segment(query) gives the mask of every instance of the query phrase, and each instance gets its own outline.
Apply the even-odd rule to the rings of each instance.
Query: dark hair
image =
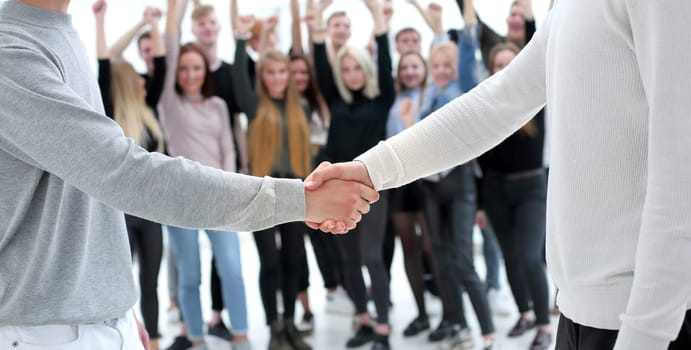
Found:
[[[311,111],[318,111],[321,118],[325,121],[328,117],[328,110],[316,80],[313,68],[308,58],[304,55],[290,54],[290,62],[301,61],[305,63],[310,76],[308,87],[304,93],[304,96],[308,104]]]
[[[141,42],[146,39],[150,39],[151,38],[151,34],[149,31],[145,31],[138,37],[137,42],[137,46],[140,52],[141,52]]]
[[[409,32],[415,32],[413,33],[417,34],[418,38],[420,38],[420,34],[418,30],[412,27],[405,27],[398,31],[395,36],[394,41],[397,42],[401,34]]]
[[[178,58],[178,61],[182,55],[186,53],[193,52],[199,54],[202,58],[204,63],[205,69],[205,74],[204,81],[202,85],[201,95],[205,98],[209,98],[215,95],[214,94],[210,69],[208,61],[204,52],[197,44],[193,43],[189,43],[181,46]],[[176,80],[175,89],[179,96],[183,94],[182,90]]]

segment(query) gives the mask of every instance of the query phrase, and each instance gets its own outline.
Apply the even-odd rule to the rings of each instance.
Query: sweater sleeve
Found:
[[[546,102],[545,49],[548,33],[549,15],[542,30],[536,34],[536,38],[505,69],[486,80],[474,89],[449,103],[412,127],[388,140],[381,143],[357,158],[366,165],[373,183],[378,190],[400,186],[421,178],[444,170],[473,159],[499,143],[526,123]]]
[[[381,101],[389,108],[393,103],[396,96],[395,83],[392,74],[392,62],[389,45],[388,34],[386,33],[375,37],[378,50],[377,60],[378,68],[377,72],[380,91],[378,98]]]
[[[151,109],[155,110],[161,97],[166,77],[166,56],[161,56],[159,57],[154,57],[153,62],[154,68],[146,98],[146,103]]]
[[[670,341],[676,338],[681,327],[691,294],[691,166],[688,155],[691,148],[691,123],[689,119],[691,104],[688,94],[691,78],[691,66],[684,61],[691,43],[687,13],[691,13],[691,1],[657,1],[631,0],[627,2],[634,49],[648,106],[647,183],[641,225],[636,254],[632,288],[626,311],[621,317],[622,325],[614,350],[666,349]]]
[[[177,98],[175,89],[176,83],[176,78],[180,47],[177,36],[165,34],[164,37],[166,48],[166,54],[165,58],[166,66],[166,71],[164,80],[162,86],[162,90],[159,103],[164,104],[169,103],[172,99]]]
[[[458,32],[458,45],[459,51],[458,72],[461,91],[464,93],[468,92],[478,84],[477,67],[476,52],[478,49],[478,25],[471,26],[467,26]]]
[[[114,109],[112,99],[111,76],[111,64],[109,59],[98,59],[98,83],[104,108],[105,114],[112,119],[114,116]]]
[[[328,55],[325,43],[314,43],[314,61],[316,77],[318,84],[327,105],[331,106],[333,102],[341,98],[340,97],[335,82],[331,65],[328,58]]]
[[[58,64],[40,52],[11,45],[5,45],[0,48],[3,63],[0,67],[0,135],[0,148],[17,159],[54,175],[97,200],[127,213],[161,223],[191,228],[216,228],[238,231],[252,231],[272,226],[282,222],[305,220],[304,192],[301,181],[244,176],[225,172],[180,158],[170,158],[157,153],[149,153],[126,138],[115,122],[98,112],[65,83]],[[30,71],[15,68],[20,66],[31,67]]]
[[[248,56],[246,48],[246,40],[237,40],[236,41],[235,59],[232,70],[231,79],[234,97],[241,112],[244,112],[250,122],[255,118],[258,104],[258,99],[252,84],[248,66]]]

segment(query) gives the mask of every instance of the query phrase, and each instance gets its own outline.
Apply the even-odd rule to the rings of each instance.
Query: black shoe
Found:
[[[366,325],[361,325],[358,329],[355,335],[347,341],[346,346],[348,348],[354,348],[359,347],[373,340],[374,338],[374,331],[373,327]]]
[[[292,322],[288,322],[284,321],[285,329],[285,333],[286,339],[288,343],[293,349],[298,350],[312,350],[311,346],[306,343],[303,339],[302,334],[298,331],[296,327]]]
[[[388,335],[384,335],[376,334],[374,336],[373,343],[371,349],[372,350],[390,350],[390,347],[388,339]]]
[[[429,320],[426,318],[419,317],[415,319],[407,326],[403,332],[403,335],[406,337],[414,336],[430,328]]]
[[[535,326],[535,321],[531,320],[521,317],[510,331],[508,334],[508,337],[517,337],[522,335],[529,330],[533,329]]]
[[[191,341],[185,336],[177,336],[174,340],[174,342],[166,349],[169,350],[185,350],[193,347],[193,345]]]
[[[288,341],[284,325],[282,320],[276,320],[270,323],[270,335],[271,333],[268,350],[293,350],[293,348]]]
[[[457,330],[451,322],[446,320],[442,320],[439,325],[436,329],[429,333],[428,338],[429,342],[437,342],[449,338],[453,337],[457,332]]]
[[[546,332],[542,330],[538,330],[536,335],[532,343],[531,342],[530,350],[544,350],[548,348],[552,341],[551,333]]]
[[[231,333],[222,320],[221,319],[218,323],[212,326],[208,326],[207,332],[210,335],[218,337],[227,341],[232,341],[232,335]]]

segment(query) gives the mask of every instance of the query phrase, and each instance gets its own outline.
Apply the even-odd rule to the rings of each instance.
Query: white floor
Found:
[[[306,239],[306,248],[311,272],[309,296],[316,322],[314,334],[306,338],[315,350],[330,349],[345,349],[344,343],[352,333],[352,317],[324,312],[325,292],[309,239]],[[428,342],[426,333],[410,338],[404,338],[401,333],[406,326],[417,314],[417,309],[404,271],[400,246],[398,241],[392,269],[391,298],[394,305],[390,312],[390,318],[393,329],[390,339],[392,349],[401,350],[436,349],[435,345]],[[260,297],[258,283],[259,261],[251,233],[240,233],[240,239],[248,307],[249,335],[253,349],[267,349],[269,334]],[[494,350],[521,350],[528,349],[535,332],[529,332],[522,337],[507,339],[506,334],[518,317],[517,313],[507,317],[494,317],[498,338]],[[166,310],[168,303],[166,263],[165,256],[159,277],[159,297],[161,309],[159,323],[163,337],[160,343],[162,350],[169,346],[179,329],[178,325],[167,323]],[[202,268],[203,274],[201,290],[202,302],[205,318],[209,319],[211,304],[209,290],[209,268],[211,252],[207,238],[204,234],[200,235],[202,254]],[[433,328],[438,323],[441,312],[441,305],[437,299],[430,295],[427,299],[427,306]],[[477,348],[480,349],[481,341],[479,327],[471,305],[466,298],[467,319],[477,339]],[[231,344],[214,337],[206,337],[210,350],[231,349]],[[476,264],[479,275],[484,276],[484,263],[480,254],[476,254]],[[506,298],[511,298],[502,267],[502,281]],[[297,318],[303,314],[299,305],[296,310]],[[553,318],[553,326],[556,327],[557,318]],[[360,349],[370,349],[368,344]],[[227,316],[224,311],[224,318],[227,322]]]

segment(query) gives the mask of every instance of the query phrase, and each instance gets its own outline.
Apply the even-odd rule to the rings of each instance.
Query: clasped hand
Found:
[[[332,164],[328,162],[323,162],[305,179],[306,223],[309,227],[323,231],[338,234],[343,234],[354,228],[361,219],[363,214],[367,214],[370,209],[370,205],[379,199],[379,195],[376,191],[364,164],[358,161]]]

